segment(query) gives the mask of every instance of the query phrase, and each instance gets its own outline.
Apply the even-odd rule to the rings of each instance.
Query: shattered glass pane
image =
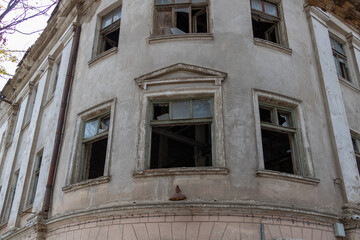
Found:
[[[169,118],[169,103],[155,103],[153,106],[153,120],[168,120]]]
[[[96,119],[97,120],[87,121],[85,124],[84,134],[84,138],[88,138],[96,135],[97,133],[98,120]]]
[[[108,131],[110,122],[110,117],[106,117],[106,118],[101,119],[99,129],[99,133],[106,131]]]
[[[288,127],[292,127],[293,125],[291,115],[291,113],[289,112],[278,111],[278,119],[279,125]]]
[[[185,33],[189,33],[189,12],[190,14],[189,8],[175,8],[174,11],[175,11],[176,21],[176,27]]]
[[[185,119],[190,118],[190,101],[180,101],[178,102],[173,102],[172,107],[172,119]]]
[[[202,118],[211,117],[211,111],[210,104],[210,100],[194,100],[193,103],[193,118]]]

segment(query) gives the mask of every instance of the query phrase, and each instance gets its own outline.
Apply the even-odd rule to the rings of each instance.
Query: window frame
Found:
[[[345,48],[343,47],[347,44],[345,42],[340,40],[335,36],[331,34],[329,36],[330,44],[332,51],[333,56],[336,70],[338,78],[345,80],[348,82],[352,83],[352,78],[350,74],[348,59],[346,55]],[[339,52],[336,48],[336,46],[333,47],[333,41],[335,45],[336,43],[340,46],[343,53]],[[339,59],[341,59],[344,61],[345,69],[343,69]]]
[[[214,133],[215,129],[214,122],[214,97],[207,97],[183,98],[177,98],[165,100],[156,100],[156,98],[150,101],[149,112],[149,127],[150,131],[149,136],[148,142],[149,140],[148,157],[147,161],[148,163],[148,169],[160,169],[158,168],[151,168],[150,163],[151,163],[152,131],[152,127],[170,126],[183,125],[206,124],[210,124],[211,132],[211,137],[210,135],[211,143],[211,166],[203,166],[206,167],[210,167],[214,166],[215,160],[216,159]],[[194,100],[210,100],[210,105],[211,117],[197,118],[193,118],[193,104],[192,104]],[[172,104],[175,102],[182,102],[185,101],[190,101],[190,117],[181,119],[172,119]],[[158,104],[161,103],[169,103],[169,120],[154,120],[154,104]],[[175,167],[169,167],[172,168],[177,168]]]
[[[152,32],[151,36],[154,37],[167,36],[165,37],[174,36],[181,36],[196,35],[211,34],[210,17],[209,18],[210,12],[210,7],[209,9],[210,1],[206,0],[206,2],[200,2],[192,3],[192,0],[187,0],[190,2],[184,3],[175,3],[175,0],[169,0],[173,3],[169,4],[157,4],[157,0],[153,0],[154,2],[153,21],[153,25]],[[157,11],[160,10],[168,9],[171,8],[171,24],[172,28],[176,28],[176,19],[175,8],[189,8],[189,33],[177,34],[158,34],[156,28],[157,30]],[[200,8],[200,7],[204,8],[205,7],[206,12],[207,32],[205,33],[201,33],[193,32],[193,27],[194,29],[193,23],[192,8]]]
[[[257,171],[275,173],[278,175],[289,176],[293,178],[313,178],[315,174],[314,168],[312,162],[309,141],[307,137],[302,102],[299,100],[278,94],[262,90],[253,89],[253,102],[255,123],[255,128],[257,152]],[[298,165],[296,165],[298,169],[294,170],[294,174],[292,174],[265,169],[261,130],[264,125],[260,119],[260,113],[259,106],[264,105],[275,106],[279,109],[283,109],[287,111],[291,111],[293,123],[296,128],[296,138],[295,136],[297,154],[298,154],[296,161]],[[273,129],[290,131],[295,135],[295,129],[287,128],[278,126],[271,126]],[[269,127],[270,123],[265,125]]]
[[[65,191],[73,189],[74,185],[81,185],[82,188],[88,186],[87,183],[95,182],[102,183],[102,181],[97,181],[102,178],[107,179],[109,178],[109,170],[110,162],[112,158],[111,152],[112,146],[112,142],[114,123],[116,97],[105,102],[101,103],[78,114],[76,124],[74,131],[74,139],[76,139],[76,144],[73,144],[72,152],[70,159],[71,159],[67,174],[66,185],[63,189]],[[110,116],[108,132],[107,136],[108,138],[106,150],[106,154],[104,166],[104,171],[103,176],[97,178],[91,179],[82,179],[82,170],[84,170],[84,159],[83,138],[85,123],[87,121],[104,115],[108,115]]]
[[[41,149],[36,155],[33,164],[31,174],[31,179],[28,191],[27,197],[25,203],[24,209],[31,207],[33,205],[35,198],[39,180],[41,168],[41,166],[43,162],[43,149]]]
[[[355,134],[351,134],[352,141],[353,145],[355,158],[357,165],[358,170],[359,172],[359,176],[360,174],[360,136],[356,136]]]
[[[19,178],[19,169],[12,174],[11,180],[11,184],[7,192],[7,193],[3,207],[0,220],[0,224],[4,224],[8,222],[9,219],[11,214],[11,210],[13,205],[17,187],[17,185]]]
[[[114,8],[109,12],[108,12],[100,17],[99,24],[99,30],[98,32],[99,36],[98,45],[96,53],[96,55],[99,55],[105,53],[114,49],[118,48],[120,37],[121,22],[122,14],[122,5],[121,5]],[[104,51],[105,47],[106,41],[104,38],[105,35],[110,34],[116,31],[119,30],[119,38],[117,44],[117,46],[114,46]],[[104,28],[102,27],[104,19],[104,18],[109,15],[112,14],[112,23]],[[115,11],[117,10],[120,9],[120,18],[115,21],[113,21]]]
[[[255,43],[256,44],[271,47],[283,46],[287,48],[289,46],[288,41],[286,27],[284,17],[284,13],[281,0],[261,0],[263,12],[252,8],[252,0],[250,0],[250,8],[251,20],[252,22],[253,16],[254,15],[262,19],[273,22],[275,26],[275,30],[276,42],[274,42],[268,39],[259,38],[254,36],[254,27],[252,23],[251,22],[252,27],[253,36]],[[277,16],[274,16],[269,14],[264,11],[264,2],[266,2],[276,6],[277,12]],[[286,50],[284,51],[291,54],[291,50],[289,49],[279,49],[282,50]]]
[[[284,133],[292,136],[290,141],[289,139],[290,146],[292,150],[291,155],[291,159],[293,167],[293,174],[303,176],[304,174],[304,170],[300,155],[299,154],[299,147],[298,132],[296,120],[294,116],[294,110],[290,108],[282,107],[277,105],[271,104],[264,102],[259,102],[259,108],[270,110],[271,112],[272,119],[275,123],[271,123],[260,121],[261,130],[265,129],[266,130],[276,132]],[[286,112],[290,114],[291,120],[293,126],[283,126],[279,124],[278,113],[280,111]],[[263,168],[267,171],[269,169]]]
[[[38,84],[34,85],[31,83],[29,83],[29,93],[27,98],[26,107],[23,119],[22,130],[26,128],[30,123],[32,118],[33,113],[36,100],[37,93],[38,89]]]

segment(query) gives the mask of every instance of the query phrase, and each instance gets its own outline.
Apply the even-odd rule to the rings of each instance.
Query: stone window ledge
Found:
[[[100,61],[117,53],[118,49],[117,47],[114,47],[110,49],[97,55],[88,62],[89,67],[93,66],[96,63]]]
[[[312,185],[318,185],[320,181],[321,180],[309,177],[302,176],[290,174],[279,172],[268,170],[259,170],[256,172],[257,176],[262,177],[274,178],[284,180]]]
[[[212,40],[214,39],[213,34],[209,33],[202,33],[204,34],[196,33],[192,33],[194,34],[190,34],[172,35],[152,36],[149,37],[149,43],[154,43],[172,41],[193,40]]]
[[[181,168],[174,168],[152,169],[138,171],[134,171],[132,175],[136,178],[152,177],[161,176],[172,176],[181,175],[181,176],[188,175],[226,175],[229,173],[229,169],[224,167],[185,167]]]
[[[34,213],[30,210],[32,210],[33,204],[30,205],[25,207],[21,210],[20,210],[18,214],[20,215],[18,216],[23,216],[30,213]]]
[[[103,176],[94,179],[90,179],[77,183],[72,184],[64,187],[62,189],[65,193],[88,187],[101,184],[106,183],[110,181],[110,177],[108,176]]]
[[[254,38],[254,44],[257,45],[262,46],[273,49],[279,51],[280,51],[289,55],[292,55],[292,49],[289,48],[283,45],[266,40],[257,38]]]
[[[339,77],[339,79],[340,83],[341,83],[346,86],[353,90],[359,94],[360,94],[360,88],[355,85],[354,83],[347,80],[341,77]]]

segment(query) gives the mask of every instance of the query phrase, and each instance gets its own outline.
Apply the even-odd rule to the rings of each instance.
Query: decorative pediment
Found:
[[[157,70],[134,79],[141,88],[145,90],[147,89],[147,86],[154,85],[178,84],[197,83],[203,83],[205,82],[212,83],[217,86],[221,85],[222,81],[224,81],[228,73],[226,73],[211,69],[182,63],[177,64],[173,65]]]

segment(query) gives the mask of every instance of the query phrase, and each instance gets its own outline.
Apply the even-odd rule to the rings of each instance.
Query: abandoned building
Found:
[[[360,31],[357,27],[359,8],[355,1],[334,1],[354,14],[343,18],[335,11],[311,5],[304,0],[97,0],[61,0],[52,15],[45,30],[24,58],[14,76],[5,86],[0,97],[0,239],[95,240],[120,239],[124,240],[227,239],[255,240],[360,240]]]

